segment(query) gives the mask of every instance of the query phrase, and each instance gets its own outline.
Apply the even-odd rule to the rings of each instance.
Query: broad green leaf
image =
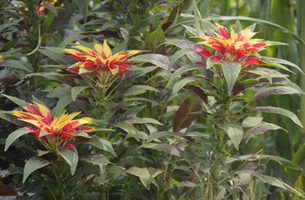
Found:
[[[234,145],[237,150],[239,149],[239,145],[242,139],[243,135],[243,130],[241,126],[237,124],[229,123],[225,123],[227,124],[217,124],[219,127],[225,131],[232,141]]]
[[[243,120],[242,125],[242,127],[247,127],[245,128],[253,127],[257,125],[262,122],[263,117],[247,117]]]
[[[242,27],[240,21],[239,22],[238,18],[236,18],[236,22],[234,28],[235,33],[239,34],[238,33],[242,30]]]
[[[258,111],[262,112],[271,113],[280,114],[290,118],[293,121],[298,125],[303,128],[303,125],[302,124],[296,115],[292,112],[288,110],[282,108],[267,106],[265,107],[258,107],[253,110],[254,111]]]
[[[124,122],[119,122],[115,124],[112,126],[120,128],[131,135],[138,141],[139,141],[138,130],[131,124]]]
[[[273,94],[295,94],[300,93],[299,91],[293,88],[285,86],[278,86],[276,87],[270,87],[262,89],[256,92],[255,96],[253,97],[251,101],[253,101],[267,96]]]
[[[134,85],[132,86],[125,91],[123,91],[123,95],[127,96],[132,95],[136,95],[145,93],[147,91],[152,91],[159,92],[159,90],[158,90],[153,87],[152,87],[145,85]]]
[[[173,122],[173,131],[176,132],[177,132],[182,129],[185,128],[189,127],[191,124],[196,118],[198,114],[194,114],[194,112],[196,112],[200,110],[201,108],[200,104],[196,101],[191,101],[190,97],[181,104],[175,115]]]
[[[30,132],[31,132],[31,131],[24,128],[19,128],[21,129],[18,129],[11,133],[7,138],[5,142],[5,147],[4,151],[8,151],[7,150],[12,143],[20,137]]]
[[[163,55],[159,54],[141,54],[143,55],[138,55],[133,57],[127,60],[130,61],[138,61],[147,63],[151,63],[159,67],[164,69],[168,69],[169,63],[170,63],[169,58]]]
[[[252,161],[262,159],[268,159],[273,160],[286,167],[287,168],[292,169],[298,171],[302,171],[302,168],[297,165],[291,161],[287,159],[281,157],[270,155],[242,155],[244,156],[232,157],[227,157],[225,162],[228,164],[229,164],[236,161],[245,160]]]
[[[71,90],[72,101],[73,100],[75,102],[77,95],[82,91],[88,88],[90,86],[76,86],[78,87],[73,87]]]
[[[117,157],[117,156],[110,142],[102,138],[98,137],[93,137],[89,140],[89,144],[90,144],[98,148],[109,152],[113,155]]]
[[[63,148],[62,148],[58,146],[57,149],[60,154],[65,160],[69,165],[70,166],[71,174],[74,175],[75,173],[78,162],[78,158],[79,159],[78,153],[75,147],[73,145],[72,147],[67,149]]]
[[[234,85],[236,80],[237,80],[239,73],[241,69],[241,64],[237,62],[231,62],[223,61],[222,68],[227,85],[227,88],[229,96],[231,96],[232,92],[232,89]]]
[[[91,155],[86,155],[80,158],[80,160],[84,160],[93,164],[98,165],[106,165],[110,163],[110,162],[106,157],[101,154],[89,154]]]
[[[72,100],[72,99],[71,95],[66,95],[68,96],[62,96],[57,103],[56,107],[53,110],[53,112],[55,116],[59,116],[62,111]]]
[[[262,134],[268,131],[269,130],[274,130],[283,129],[283,128],[274,124],[263,122],[259,124],[245,132],[244,137],[248,137],[249,136]]]
[[[19,106],[23,108],[27,106],[28,105],[30,104],[25,101],[21,99],[11,96],[3,94],[2,95],[9,99],[15,103]]]
[[[48,165],[53,162],[50,160],[48,160],[41,157],[35,156],[31,158],[30,158],[26,163],[24,167],[23,180],[22,182],[24,183],[30,174],[36,170]]]

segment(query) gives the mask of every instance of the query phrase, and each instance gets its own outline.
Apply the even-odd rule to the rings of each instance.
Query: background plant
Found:
[[[66,66],[77,62],[67,55],[63,55],[63,50],[79,44],[91,48],[97,43],[103,43],[106,38],[113,54],[127,50],[147,50],[142,54],[155,53],[162,55],[149,54],[145,57],[130,58],[138,62],[144,60],[145,64],[139,63],[117,79],[109,91],[116,87],[110,98],[114,100],[105,115],[105,119],[98,122],[100,133],[108,137],[118,155],[118,159],[111,156],[111,165],[105,166],[106,178],[99,180],[100,172],[95,174],[94,182],[81,195],[98,195],[103,193],[97,185],[105,185],[105,179],[112,198],[150,199],[161,197],[168,198],[192,197],[199,186],[194,171],[201,169],[196,164],[198,156],[187,158],[195,163],[188,164],[180,150],[187,154],[194,151],[188,148],[195,136],[183,137],[177,130],[183,127],[177,123],[173,123],[185,105],[196,103],[185,128],[189,126],[197,115],[196,125],[190,127],[190,131],[197,130],[206,133],[206,127],[202,126],[206,121],[199,112],[195,99],[188,99],[190,94],[184,91],[196,90],[197,83],[181,90],[179,84],[186,84],[187,80],[175,83],[175,76],[180,75],[181,70],[188,61],[180,56],[190,51],[186,50],[180,54],[173,54],[180,49],[171,43],[163,44],[168,39],[177,39],[188,38],[194,35],[181,24],[191,27],[194,22],[194,15],[192,1],[156,1],[147,3],[146,1],[57,1],[53,4],[44,4],[39,1],[23,1],[16,4],[12,1],[3,1],[1,7],[1,53],[3,60],[2,80],[4,93],[28,102],[32,101],[32,95],[52,108],[60,103],[72,113],[78,108],[87,116],[95,118],[87,105],[94,105],[94,101],[81,75],[66,71]],[[244,28],[254,21],[259,23],[256,29],[258,38],[289,43],[290,45],[277,48],[268,48],[261,55],[272,57],[277,56],[297,64],[298,46],[303,43],[298,36],[301,25],[293,26],[290,21],[279,19],[294,19],[293,8],[301,9],[302,2],[286,1],[204,1],[195,2],[202,17],[207,18],[212,15],[214,19],[225,25],[232,24],[236,19],[235,15],[242,15],[238,18]],[[275,134],[267,132],[263,141],[261,136],[251,139],[249,144],[239,148],[239,155],[246,155],[264,149],[264,154],[284,157],[298,165],[302,165],[303,140],[298,127],[287,118],[275,118],[284,122],[279,123],[267,115],[262,114],[265,120],[287,129],[289,135],[280,129]],[[302,189],[302,172],[288,169],[286,174],[284,167],[292,166],[290,162],[281,161],[283,165],[279,165],[270,158],[264,173],[270,175],[279,174],[297,188]],[[15,166],[24,167],[24,159],[30,159],[34,154],[21,147],[15,150],[24,154],[21,158],[9,153],[11,148],[1,157],[3,162]],[[290,95],[284,95],[281,99],[287,98],[283,105],[274,98],[266,97],[252,103],[253,106],[266,105],[285,108],[297,113],[298,103],[289,108]],[[1,110],[13,110],[17,105],[1,97],[5,105]],[[301,74],[290,75],[290,81],[298,84]],[[21,141],[36,148],[32,139],[21,137]],[[284,198],[277,195],[283,191],[271,189],[274,199]],[[3,122],[6,129],[3,133],[11,133],[14,127]],[[160,146],[151,146],[152,143],[160,144],[161,140],[165,152],[160,153]],[[2,112],[1,117],[12,121],[16,120]],[[12,180],[20,184],[21,177],[15,174]],[[189,71],[183,73],[183,77],[196,76]],[[292,95],[295,102],[299,102],[299,95]],[[254,92],[250,90],[244,94],[252,97]],[[289,191],[285,191],[285,198],[290,199]],[[7,77],[18,82],[9,83]],[[205,135],[196,137],[205,141]],[[175,113],[180,104],[181,108],[177,115]],[[170,80],[176,87],[171,89]],[[114,163],[125,168],[114,167]],[[37,180],[34,176],[30,176],[30,180]],[[172,126],[176,131],[171,131]]]

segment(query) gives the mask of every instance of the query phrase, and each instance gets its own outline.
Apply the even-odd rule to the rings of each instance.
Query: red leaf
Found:
[[[0,196],[13,196],[17,195],[15,196],[19,195],[16,193],[21,189],[19,188],[18,188],[11,184],[11,183],[7,185],[5,184],[1,181],[0,182]]]
[[[193,121],[194,121],[198,114],[193,114],[193,112],[196,112],[200,110],[201,108],[200,104],[197,102],[193,102],[195,103],[190,102],[190,98],[187,98],[182,104],[177,111],[174,118],[173,125],[173,131],[176,132],[177,132],[182,129],[190,126]]]
[[[209,103],[207,101],[208,96],[207,95],[203,90],[198,87],[190,85],[189,85],[185,87],[184,88],[188,90],[191,94],[192,95],[196,98],[198,99],[199,98],[205,102],[205,103]]]

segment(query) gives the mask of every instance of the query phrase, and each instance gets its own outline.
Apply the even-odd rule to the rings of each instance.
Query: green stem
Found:
[[[41,44],[42,39],[41,36],[41,28],[39,23],[38,28],[38,43],[35,49],[31,52],[25,55],[25,56],[29,56],[35,53],[39,48]]]

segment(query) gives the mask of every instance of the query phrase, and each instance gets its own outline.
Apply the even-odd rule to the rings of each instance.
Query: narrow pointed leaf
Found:
[[[71,174],[74,175],[75,173],[78,162],[78,153],[75,147],[73,145],[72,147],[67,149],[59,147],[57,147],[58,151],[60,154],[70,166]]]
[[[253,97],[251,101],[253,101],[267,96],[273,94],[295,94],[300,93],[299,91],[293,88],[285,86],[278,86],[276,87],[271,87],[265,88],[256,92],[255,96]]]
[[[251,155],[246,155],[235,157],[227,157],[226,161],[224,161],[228,164],[236,161],[245,160],[252,161],[262,159],[269,159],[273,160],[286,167],[290,169],[292,169],[298,171],[302,171],[302,168],[297,165],[291,161],[287,159],[281,157],[270,155],[255,155],[249,154]]]
[[[24,167],[23,181],[22,182],[24,183],[30,174],[36,170],[48,165],[49,164],[53,162],[50,160],[45,159],[42,157],[35,156],[33,157],[27,161]]]
[[[158,92],[160,91],[156,89],[156,88],[145,85],[134,85],[127,89],[128,90],[123,91],[123,95],[127,96],[134,95],[142,94],[146,92],[147,91],[153,91]]]
[[[244,137],[248,137],[249,136],[263,134],[269,130],[274,130],[283,129],[283,128],[274,124],[263,122],[245,132]]]
[[[168,144],[163,144],[149,143],[151,144],[143,145],[140,147],[154,149],[160,151],[162,151],[169,154],[184,158],[186,160],[187,160],[186,155],[185,157],[184,152],[179,149],[175,146]]]
[[[280,114],[290,118],[293,121],[298,125],[301,127],[303,127],[302,123],[300,121],[296,115],[292,112],[288,110],[282,108],[267,106],[265,107],[258,107],[253,110],[254,111],[259,111],[263,112],[270,113]]]
[[[21,129],[18,129],[11,133],[6,140],[5,145],[5,147],[4,151],[6,151],[12,143],[20,137],[30,132],[31,132],[31,131],[24,128],[19,128]]]
[[[2,94],[4,96],[9,99],[15,103],[19,106],[22,107],[22,108],[27,106],[28,105],[30,104],[25,101],[21,99],[8,95]]]

